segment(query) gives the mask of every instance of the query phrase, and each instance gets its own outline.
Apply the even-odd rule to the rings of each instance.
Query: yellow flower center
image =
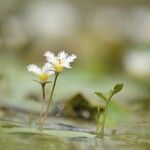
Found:
[[[55,63],[54,68],[57,73],[61,73],[64,69],[64,66],[60,63],[61,64],[56,64]]]
[[[45,82],[47,82],[49,76],[48,75],[48,74],[43,73],[39,75],[39,80],[44,83]]]

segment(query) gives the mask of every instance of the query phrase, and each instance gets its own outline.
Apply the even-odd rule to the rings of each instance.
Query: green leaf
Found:
[[[107,100],[107,99],[105,95],[103,93],[99,92],[95,92],[96,95],[104,100],[108,101]]]
[[[115,85],[114,89],[112,91],[112,96],[116,94],[121,91],[123,87],[123,83],[121,83],[116,85]]]

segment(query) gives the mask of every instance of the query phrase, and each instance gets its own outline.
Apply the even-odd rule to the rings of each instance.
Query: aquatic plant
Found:
[[[35,81],[41,85],[42,89],[42,96],[41,105],[41,109],[39,123],[40,128],[43,128],[45,123],[44,115],[45,109],[44,111],[45,101],[45,85],[51,81],[48,81],[50,75],[55,74],[53,73],[55,72],[50,70],[51,66],[49,63],[45,63],[43,67],[41,68],[34,64],[29,64],[31,65],[27,66],[27,70],[30,72],[32,72],[37,75],[39,79],[37,80],[33,80]]]
[[[42,89],[42,94],[41,109],[39,122],[39,126],[42,130],[44,127],[45,123],[49,109],[53,96],[57,80],[58,76],[66,69],[71,69],[71,67],[70,63],[74,61],[77,57],[77,56],[73,54],[69,56],[66,52],[62,51],[63,52],[58,53],[58,55],[56,55],[53,53],[49,51],[48,51],[43,55],[45,56],[47,61],[42,68],[38,67],[37,65],[31,64],[27,66],[27,70],[30,72],[32,72],[37,75],[39,79],[37,80],[33,80],[35,81],[41,85]],[[53,83],[51,92],[50,93],[50,97],[47,106],[45,111],[45,85],[51,81],[48,81],[50,75],[53,75],[51,74],[55,74],[55,78]]]
[[[74,61],[77,57],[77,56],[73,54],[69,56],[66,52],[62,51],[63,52],[58,53],[58,55],[56,55],[53,53],[49,51],[48,51],[43,55],[47,58],[46,59],[51,66],[52,67],[51,70],[55,72],[55,77],[54,81],[50,95],[50,96],[47,107],[45,115],[45,119],[46,119],[50,105],[51,101],[52,101],[53,95],[55,88],[58,77],[65,69],[71,69],[71,67],[70,63],[73,62],[74,62]]]
[[[96,133],[97,137],[103,139],[104,135],[104,130],[106,119],[106,118],[108,111],[108,107],[110,103],[112,97],[116,94],[122,90],[123,86],[123,84],[121,83],[116,85],[115,86],[115,87],[109,92],[105,94],[100,92],[95,92],[95,94],[99,97],[104,100],[105,104],[105,105],[104,109],[102,109],[99,107],[98,107],[96,119]]]

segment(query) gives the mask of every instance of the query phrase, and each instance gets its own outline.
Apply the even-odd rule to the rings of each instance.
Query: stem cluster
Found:
[[[40,129],[43,129],[45,124],[46,119],[48,114],[49,109],[53,96],[56,84],[57,79],[59,74],[56,74],[55,77],[54,81],[50,95],[50,97],[45,111],[44,105],[45,107],[45,85],[48,83],[41,83],[42,90],[42,94],[41,107],[40,116],[39,125]]]

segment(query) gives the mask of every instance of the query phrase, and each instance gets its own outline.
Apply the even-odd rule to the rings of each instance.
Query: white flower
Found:
[[[54,71],[52,71],[52,68],[50,63],[45,63],[43,67],[41,68],[34,64],[29,64],[31,65],[27,66],[27,70],[30,72],[32,72],[37,75],[38,75],[40,82],[44,83],[47,82],[48,79],[50,75],[54,73]]]
[[[65,68],[67,69],[71,69],[70,63],[73,62],[74,62],[74,61],[77,57],[77,56],[73,54],[69,56],[68,54],[63,51],[57,54],[59,55],[55,56],[52,52],[48,51],[44,54],[44,55],[49,63],[52,65],[53,69],[56,73],[61,73]]]

